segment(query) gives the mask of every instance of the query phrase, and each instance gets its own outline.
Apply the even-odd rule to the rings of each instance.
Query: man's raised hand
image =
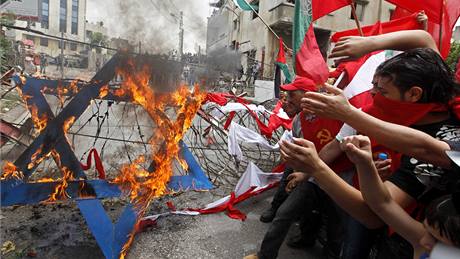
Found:
[[[306,92],[305,97],[301,99],[301,107],[307,112],[313,113],[321,117],[325,117],[344,121],[346,116],[350,115],[350,111],[354,108],[348,101],[341,90],[328,84],[326,84],[321,88],[327,91],[327,94],[315,92]]]
[[[365,164],[373,163],[371,148],[371,144],[370,139],[366,136],[358,135],[353,136],[345,137],[340,144],[343,151],[344,150],[348,158],[357,166]]]
[[[319,157],[315,147],[313,143],[307,140],[299,138],[294,138],[292,143],[283,140],[280,144],[280,150],[282,157],[282,159],[286,162],[288,166],[292,168],[296,171],[307,173],[315,172],[321,167],[323,162]]]
[[[338,62],[342,62],[358,58],[373,51],[372,45],[372,41],[371,37],[350,36],[346,36],[339,39],[339,40],[334,47],[331,52],[328,58],[340,58]]]

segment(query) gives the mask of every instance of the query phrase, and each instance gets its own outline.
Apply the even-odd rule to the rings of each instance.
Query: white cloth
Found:
[[[264,106],[260,105],[251,104],[244,106],[243,104],[239,103],[228,103],[224,106],[223,106],[220,108],[222,112],[227,113],[234,111],[236,111],[247,110],[246,106],[251,110],[255,112],[259,112],[261,113],[267,111]]]
[[[228,150],[229,154],[235,156],[240,162],[243,158],[243,154],[239,144],[239,142],[254,144],[258,145],[262,149],[274,151],[279,150],[279,145],[278,143],[274,145],[270,145],[266,139],[258,133],[252,130],[235,123],[233,121],[229,127],[228,142]],[[290,133],[285,131],[280,139],[289,139]]]
[[[247,191],[252,187],[262,188],[266,187],[271,184],[280,180],[282,174],[278,173],[266,173],[259,169],[253,162],[249,162],[248,166],[245,172],[239,180],[235,188],[235,196],[237,197]],[[257,192],[257,189],[253,190]]]
[[[376,69],[381,63],[385,61],[385,53],[386,52],[382,51],[368,58],[364,63],[359,69],[356,74],[348,85],[344,90],[344,95],[349,99],[360,94],[369,90],[373,88],[372,81],[373,77]]]
[[[356,130],[349,125],[345,123],[344,123],[340,130],[336,136],[337,137],[335,137],[337,141],[341,142],[345,137],[352,136],[357,134],[357,130]]]

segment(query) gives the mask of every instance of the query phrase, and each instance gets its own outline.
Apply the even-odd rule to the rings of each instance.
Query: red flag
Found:
[[[437,44],[440,51],[441,55],[444,59],[448,56],[450,50],[452,31],[457,21],[460,16],[460,0],[445,0],[445,3],[442,14],[440,7],[438,11],[440,18],[442,15],[442,24],[440,19],[436,20],[432,19],[423,6],[419,6],[418,9],[412,10],[405,8],[401,5],[397,7],[391,18],[392,19],[396,19],[405,16],[411,12],[418,12],[424,10],[427,14],[428,18],[428,32],[430,33]],[[439,38],[441,29],[441,39]],[[436,0],[435,2],[440,2]]]
[[[363,32],[365,36],[383,34],[403,30],[409,30],[420,29],[420,25],[416,19],[416,14],[413,14],[409,16],[404,15],[403,17],[400,16],[396,19],[386,22],[382,23],[378,22],[373,25],[362,27]],[[349,30],[338,32],[332,35],[331,40],[333,42],[337,42],[341,37],[348,36],[356,36],[360,34],[356,28]],[[375,33],[377,29],[375,25],[380,24],[380,28],[378,32],[379,33]]]
[[[310,26],[300,47],[300,50],[296,54],[295,58],[296,74],[302,77],[305,77],[312,80],[316,85],[321,85],[327,80],[329,72],[326,64],[322,56],[320,51],[315,37],[314,32],[313,26]]]
[[[319,18],[328,14],[334,11],[343,7],[351,4],[351,0],[312,0],[312,13],[313,21],[319,19]]]
[[[346,76],[341,80],[346,80],[345,85],[347,85],[351,82],[358,71],[361,67],[371,55],[376,53],[370,53],[358,59],[345,62],[341,62],[338,66],[335,72],[336,74],[339,73],[336,77],[337,78],[342,72],[346,72]],[[382,25],[379,21],[373,25],[365,27],[366,31],[365,36],[368,36],[381,34],[382,30]],[[344,31],[335,33],[332,37],[332,42],[337,41],[340,37],[352,35],[358,35],[358,30],[348,30]],[[331,72],[330,75],[331,78]]]
[[[411,0],[386,0],[391,3],[392,3],[397,6],[405,9],[413,13],[422,10],[424,10],[429,19],[430,20],[434,22],[439,24],[441,20],[441,13],[443,2],[443,0],[415,0],[417,1]]]

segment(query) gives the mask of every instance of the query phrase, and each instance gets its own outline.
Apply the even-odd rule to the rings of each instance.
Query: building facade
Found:
[[[263,78],[272,79],[274,72],[274,64],[278,49],[278,40],[274,35],[252,11],[243,11],[234,5],[233,1],[219,0],[210,5],[217,7],[208,19],[207,42],[207,54],[226,48],[236,49],[242,53],[241,63],[245,71],[256,61],[262,62],[261,70]],[[259,14],[274,31],[278,35],[282,37],[287,47],[292,48],[292,32],[295,0],[247,0],[254,5],[258,5]],[[315,21],[314,24],[316,37],[324,56],[328,50],[330,35],[337,31],[356,28],[356,24],[351,12],[351,7],[344,7]],[[364,0],[356,0],[355,5],[357,18],[362,26],[373,24],[379,19],[386,22],[394,9],[393,5],[381,0],[372,1]],[[289,56],[287,62],[291,62]]]
[[[24,0],[20,1],[9,0],[2,5],[0,10],[2,13],[9,12],[16,14],[17,17],[24,16],[21,10],[37,10],[34,14],[35,19],[17,19],[15,25],[22,27],[28,26],[32,29],[42,32],[45,34],[66,38],[82,42],[85,42],[86,22],[86,0]],[[82,44],[63,42],[59,40],[41,36],[33,33],[16,30],[10,30],[6,36],[12,38],[16,41],[21,41],[26,40],[33,41],[36,53],[45,53],[54,57],[58,56],[61,52],[61,47],[65,55],[77,54],[86,47]],[[27,16],[31,17],[31,13]]]

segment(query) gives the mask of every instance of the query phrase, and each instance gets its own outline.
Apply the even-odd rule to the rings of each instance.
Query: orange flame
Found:
[[[31,111],[31,117],[34,124],[37,130],[40,132],[46,127],[48,120],[48,116],[47,118],[46,114],[42,114],[42,116],[39,116],[37,106],[33,105],[30,107]]]
[[[108,95],[109,91],[108,85],[106,85],[102,87],[101,88],[99,92],[99,98],[101,98],[101,99]]]
[[[65,96],[69,91],[68,89],[63,86],[59,84],[57,88],[57,96],[59,100],[61,107],[65,106],[64,105],[65,100]]]
[[[22,172],[18,170],[18,169],[12,162],[6,161],[4,165],[3,166],[2,174],[0,177],[1,180],[12,179],[10,178],[22,179],[24,176]]]
[[[58,166],[63,174],[63,175],[62,179],[58,179],[57,181],[61,180],[60,181],[60,183],[56,185],[55,189],[54,189],[53,193],[51,193],[49,197],[44,203],[50,203],[55,202],[58,200],[64,200],[70,197],[67,193],[66,189],[68,185],[68,181],[73,180],[74,180],[73,174],[71,170],[70,170],[66,167],[61,165],[60,155],[57,151],[53,149],[51,153]]]
[[[42,144],[31,157],[31,161],[28,165],[27,167],[29,170],[31,169],[42,162],[42,161],[50,156],[52,151],[48,152],[48,153],[43,155],[42,152],[43,144]]]
[[[68,118],[64,121],[63,126],[63,131],[67,142],[70,144],[70,142],[67,135],[68,131],[75,121],[75,116],[72,116]]]
[[[152,173],[143,168],[147,160],[144,156],[140,156],[131,164],[122,166],[120,173],[113,181],[121,187],[128,195],[138,214],[138,219],[142,217],[153,198],[163,195],[167,192],[167,184],[170,178],[173,174],[173,163],[176,159],[185,168],[187,167],[185,161],[179,158],[179,142],[187,130],[191,125],[195,115],[205,98],[206,94],[199,91],[198,86],[192,94],[187,86],[182,86],[174,92],[170,94],[161,94],[155,93],[149,83],[150,77],[150,68],[146,66],[138,73],[130,73],[126,71],[129,69],[134,69],[133,64],[129,64],[126,68],[118,72],[125,80],[121,87],[113,92],[115,95],[130,97],[136,103],[142,106],[157,126],[154,131],[149,141],[151,145],[153,154],[150,158],[153,162],[155,170]],[[130,245],[134,239],[134,235],[138,225],[138,221],[135,228],[122,250],[119,258],[124,258]],[[176,116],[175,120],[171,119],[166,112],[166,107],[171,107],[176,108]],[[161,143],[159,150],[154,150],[158,143]]]

